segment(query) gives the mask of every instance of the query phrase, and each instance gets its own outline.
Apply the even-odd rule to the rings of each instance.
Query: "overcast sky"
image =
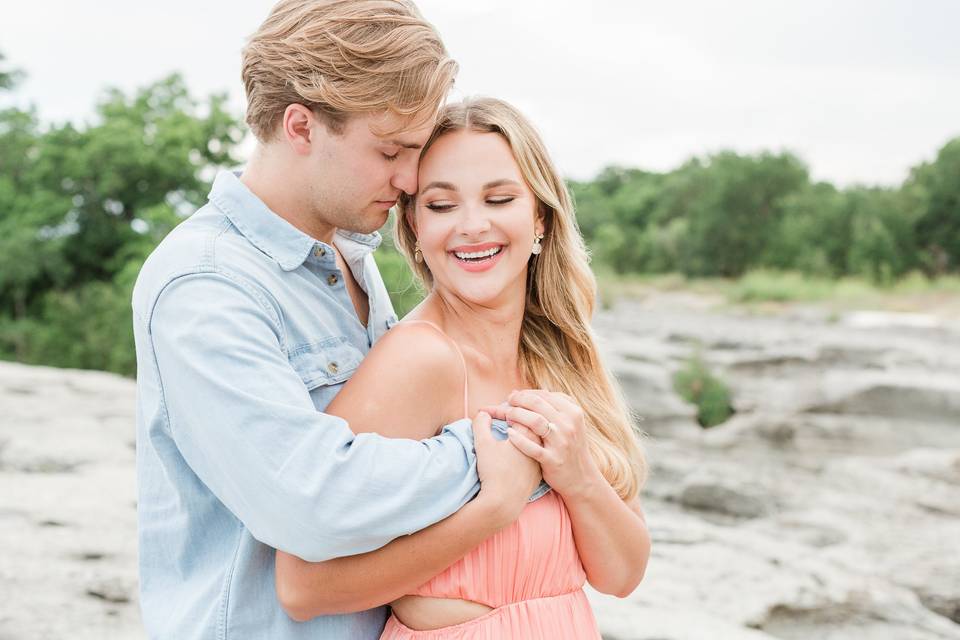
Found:
[[[915,163],[931,159],[947,140],[960,134],[960,0],[726,0],[673,0],[654,3],[636,0],[419,0],[420,9],[440,30],[450,51],[460,64],[457,95],[486,94],[504,98],[523,109],[541,130],[565,176],[584,179],[613,163],[653,170],[670,170],[691,156],[727,148],[745,152],[789,149],[806,160],[814,177],[838,183],[898,184]],[[4,2],[0,15],[0,48],[10,65],[28,73],[17,100],[35,103],[44,121],[86,121],[101,90],[108,85],[130,90],[179,69],[196,95],[228,91],[238,114],[244,103],[239,77],[240,48],[269,11],[272,1],[170,0],[161,3],[128,0]]]

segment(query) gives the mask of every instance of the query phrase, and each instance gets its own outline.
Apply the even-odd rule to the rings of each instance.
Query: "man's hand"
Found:
[[[508,441],[497,441],[491,433],[491,416],[486,412],[481,410],[473,420],[473,428],[477,458],[478,474],[482,485],[477,500],[486,504],[491,510],[492,517],[496,518],[502,527],[515,521],[527,503],[529,497],[540,483],[542,475],[539,463],[522,453]]]
[[[538,389],[513,391],[508,399],[508,403],[489,410],[493,417],[507,421],[510,426],[509,439],[519,450],[539,462],[544,478],[552,488],[567,500],[575,499],[606,483],[590,451],[584,412],[572,397],[565,394]]]

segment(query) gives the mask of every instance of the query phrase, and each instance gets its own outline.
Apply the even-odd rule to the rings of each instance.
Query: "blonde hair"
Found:
[[[538,200],[538,212],[543,216],[544,234],[541,253],[529,262],[526,301],[520,341],[520,366],[525,379],[536,386],[566,393],[574,398],[584,411],[590,449],[605,477],[621,498],[630,499],[637,495],[645,482],[647,473],[646,459],[621,390],[601,361],[590,324],[596,302],[596,280],[589,266],[589,257],[575,219],[571,198],[535,129],[515,108],[505,102],[490,98],[473,98],[444,108],[421,154],[426,154],[434,142],[444,135],[461,130],[499,134],[507,141],[526,182]],[[402,194],[394,231],[395,243],[426,287],[432,285],[432,276],[426,264],[411,260],[417,238],[411,223],[416,198]]]
[[[390,112],[400,115],[408,127],[434,119],[458,71],[458,64],[449,57],[437,31],[423,18],[414,4],[407,0],[281,0],[243,49],[241,74],[247,97],[246,121],[261,143],[271,140],[288,105],[295,103],[310,107],[334,132],[340,132],[349,115]]]

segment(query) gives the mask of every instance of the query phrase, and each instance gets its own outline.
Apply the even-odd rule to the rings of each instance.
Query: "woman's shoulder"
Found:
[[[367,357],[378,364],[409,365],[430,374],[449,376],[452,370],[462,371],[463,367],[461,356],[457,346],[434,321],[414,319],[399,322],[375,343]]]
[[[424,438],[431,435],[446,422],[461,418],[464,381],[464,366],[454,343],[435,327],[425,323],[404,321],[397,324],[376,342],[353,375],[331,404],[329,412],[347,418],[355,432],[373,431],[392,437]],[[374,396],[378,402],[368,402]]]

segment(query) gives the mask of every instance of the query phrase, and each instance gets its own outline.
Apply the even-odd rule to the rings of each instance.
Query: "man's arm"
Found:
[[[363,553],[380,547],[393,539],[431,525],[459,509],[478,489],[470,427],[464,424],[424,441],[385,438],[370,432],[355,436],[343,419],[317,412],[301,379],[288,362],[279,314],[266,292],[238,278],[219,273],[201,273],[180,277],[166,286],[147,321],[154,350],[167,423],[178,448],[199,479],[223,502],[261,542],[313,561]]]
[[[481,414],[483,422],[475,427],[476,452],[482,487],[479,497],[449,518],[425,530],[397,540],[374,552],[312,564],[280,551],[276,560],[276,590],[282,606],[295,620],[306,620],[319,615],[357,611],[388,603],[408,593],[448,567],[489,536],[517,517],[540,479],[539,466],[506,442],[492,439],[488,414]],[[400,323],[377,343],[327,410],[346,418],[355,430],[372,430],[396,438],[425,438],[435,432],[436,426],[463,416],[464,374],[462,360],[450,341],[428,325]]]
[[[526,504],[527,498],[540,478],[538,466],[525,459],[508,441],[495,441],[491,435],[488,414],[481,414],[475,429],[477,450],[481,466],[482,488],[478,497],[449,518],[417,533],[397,539],[382,548],[365,554],[335,559],[320,563],[310,563],[280,551],[276,557],[276,590],[280,604],[294,620],[305,621],[320,615],[355,612],[386,604],[410,592],[458,560],[485,539],[516,519]]]

